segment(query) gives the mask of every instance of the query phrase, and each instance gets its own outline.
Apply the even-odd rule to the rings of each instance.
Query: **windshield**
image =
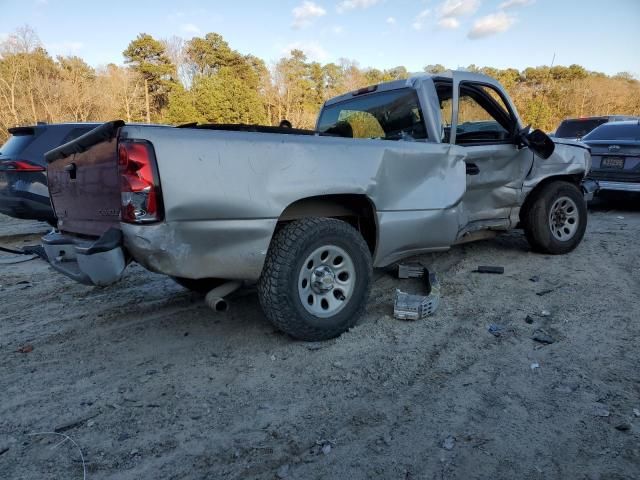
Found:
[[[423,140],[427,138],[426,130],[422,113],[416,92],[412,89],[400,89],[390,91],[365,95],[341,102],[324,108],[318,123],[319,132],[350,138],[362,138],[392,140]]]
[[[640,141],[640,125],[637,121],[633,123],[608,123],[600,126],[584,137],[584,140],[621,140]]]
[[[2,147],[0,147],[0,155],[5,156],[14,156],[19,154],[32,142],[35,137],[33,134],[23,133],[12,135]]]
[[[555,137],[562,138],[581,138],[595,128],[607,122],[607,118],[596,118],[594,119],[580,119],[566,120],[562,122],[555,133]]]

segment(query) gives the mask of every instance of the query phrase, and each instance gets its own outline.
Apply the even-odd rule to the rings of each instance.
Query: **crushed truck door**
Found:
[[[449,93],[444,85],[438,93],[443,97],[450,96],[451,100],[449,143],[464,148],[466,155],[466,189],[460,211],[461,216],[459,237],[471,231],[488,228],[510,228],[517,219],[523,183],[533,161],[533,153],[527,148],[522,148],[518,141],[520,122],[510,101],[497,84],[490,83],[484,76],[480,81],[471,73],[455,72]]]

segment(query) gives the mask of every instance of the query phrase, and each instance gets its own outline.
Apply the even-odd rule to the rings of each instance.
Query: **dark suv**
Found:
[[[588,176],[598,182],[600,191],[640,192],[640,121],[623,121],[609,123],[599,126],[581,140],[590,147],[592,156],[592,168]]]
[[[608,116],[600,116],[566,119],[561,122],[556,131],[552,136],[558,138],[563,138],[579,140],[600,125],[610,122],[628,120],[638,120],[639,117],[624,115],[610,115]]]
[[[0,148],[0,212],[13,217],[25,219],[33,219],[55,223],[55,216],[50,203],[47,182],[44,153],[63,144],[75,139],[100,125],[99,123],[62,123],[58,124],[42,124],[11,128],[7,129],[11,135],[5,144]]]

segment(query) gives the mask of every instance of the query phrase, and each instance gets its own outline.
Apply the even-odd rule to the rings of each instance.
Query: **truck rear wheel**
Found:
[[[578,246],[584,235],[587,223],[587,209],[583,194],[577,186],[571,183],[563,181],[556,181],[543,186],[528,203],[528,207],[523,216],[523,226],[527,240],[535,251],[552,254],[562,254],[570,252]]]
[[[276,233],[271,243],[261,277],[258,284],[259,299],[266,316],[277,328],[297,339],[308,341],[319,341],[336,337],[356,324],[365,309],[369,293],[372,273],[372,259],[366,243],[358,231],[346,222],[329,218],[307,218],[289,223]]]

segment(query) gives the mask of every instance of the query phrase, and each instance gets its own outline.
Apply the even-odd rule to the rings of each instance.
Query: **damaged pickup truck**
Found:
[[[107,285],[119,280],[129,262],[135,261],[150,270],[168,275],[185,287],[206,292],[209,305],[225,310],[224,296],[246,283],[257,283],[260,302],[266,316],[277,327],[295,338],[312,341],[333,338],[352,327],[363,313],[369,293],[373,267],[385,267],[407,256],[447,249],[456,244],[489,237],[520,227],[534,250],[559,255],[573,250],[583,238],[587,221],[585,197],[593,193],[594,184],[583,181],[591,162],[588,147],[576,142],[549,139],[543,132],[524,127],[511,100],[498,82],[486,76],[465,72],[452,72],[375,85],[326,101],[313,131],[257,126],[191,124],[178,127],[127,124],[112,121],[47,153],[50,194],[58,219],[57,228],[42,239],[52,267],[84,284]]]

